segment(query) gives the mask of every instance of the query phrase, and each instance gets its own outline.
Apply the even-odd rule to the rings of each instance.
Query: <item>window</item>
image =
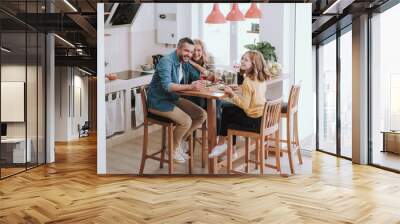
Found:
[[[340,40],[340,117],[341,125],[340,123],[341,133],[341,145],[340,150],[342,156],[350,158],[352,157],[352,33],[350,29],[349,31],[341,35]]]
[[[207,17],[212,10],[213,4],[201,4],[203,13],[202,18],[205,18],[202,20],[203,28],[203,37],[201,37],[205,43],[208,51],[213,55],[215,59],[215,63],[218,65],[229,65],[230,61],[230,54],[228,49],[230,49],[230,23],[228,22],[224,24],[207,24],[204,22]],[[220,9],[223,15],[227,15],[230,9],[230,4],[226,3],[219,3]]]
[[[318,92],[319,96],[318,97],[319,128],[318,135],[319,149],[325,151],[336,154],[336,93],[337,95],[336,86],[336,37],[334,39],[325,44],[320,46],[318,50],[318,59],[317,63],[319,63],[318,79],[319,83]]]
[[[22,119],[13,120],[9,120],[4,117],[1,118],[2,134],[2,144],[0,144],[0,178],[4,178],[37,166],[41,164],[45,163],[46,154],[45,147],[45,81],[46,39],[45,34],[28,26],[4,13],[0,11],[0,17],[9,22],[1,24],[0,33],[0,44],[1,48],[0,65],[0,81],[1,95],[0,100],[11,94],[23,96],[21,106]],[[33,2],[20,2],[17,4],[22,17],[25,13],[38,13],[43,12],[44,1],[37,1]],[[6,107],[11,103],[4,101],[0,104],[1,114],[12,115],[13,111]],[[1,2],[1,6],[10,4],[15,5],[13,2]]]
[[[259,35],[256,28],[259,23],[259,19],[248,19],[238,22],[232,22],[228,21],[224,24],[206,24],[204,21],[212,10],[213,4],[209,3],[207,4],[201,4],[202,10],[202,21],[201,19],[202,27],[202,38],[205,43],[209,52],[215,57],[215,64],[222,66],[231,66],[240,62],[241,56],[248,50],[244,46],[248,44],[253,44],[259,40]],[[219,3],[219,6],[222,13],[225,17],[230,12],[231,8],[231,3]],[[244,15],[249,8],[250,4],[248,3],[240,3],[239,8]]]
[[[248,49],[244,47],[245,45],[249,44],[253,44],[259,41],[259,31],[255,28],[260,25],[258,24],[260,23],[259,19],[247,19],[244,21],[236,22],[237,28],[237,33],[231,35],[237,35],[238,40],[237,45],[238,51],[237,60],[239,60],[240,62],[241,57]],[[251,4],[247,3],[248,4],[240,4],[239,7],[243,14],[244,13],[249,9]]]
[[[400,6],[399,4],[381,13],[374,15],[371,20],[372,47],[371,52],[372,65],[371,80],[371,97],[370,101],[371,107],[370,116],[371,123],[372,151],[371,158],[373,164],[396,170],[400,170],[400,132],[395,132],[400,130],[400,102],[398,98],[400,94],[400,65],[398,59],[398,53],[400,50],[400,33],[393,27],[397,27],[400,20]]]

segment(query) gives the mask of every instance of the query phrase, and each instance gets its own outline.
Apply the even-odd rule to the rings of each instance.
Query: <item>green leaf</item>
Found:
[[[262,41],[255,44],[250,44],[243,46],[247,49],[252,50],[256,50],[260,52],[264,57],[265,60],[267,61],[271,61],[275,62],[277,61],[277,57],[275,51],[275,47],[270,44],[270,43],[266,41]]]

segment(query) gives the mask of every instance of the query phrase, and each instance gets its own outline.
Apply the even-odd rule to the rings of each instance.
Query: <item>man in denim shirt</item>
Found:
[[[174,161],[181,163],[185,162],[188,157],[181,145],[182,140],[187,138],[194,130],[201,127],[207,117],[205,110],[188,100],[181,97],[175,92],[185,90],[194,90],[199,91],[205,88],[205,83],[199,80],[199,72],[193,68],[189,61],[191,59],[194,49],[194,42],[189,38],[182,38],[178,43],[177,50],[162,58],[157,65],[156,69],[149,87],[147,100],[149,112],[172,120],[176,125],[174,130],[173,147],[175,150],[173,157]]]

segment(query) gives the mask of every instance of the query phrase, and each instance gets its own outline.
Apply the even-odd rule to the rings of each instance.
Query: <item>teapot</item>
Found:
[[[163,56],[164,55],[158,54],[157,55],[153,55],[152,57],[153,59],[153,61],[154,69],[158,63]]]

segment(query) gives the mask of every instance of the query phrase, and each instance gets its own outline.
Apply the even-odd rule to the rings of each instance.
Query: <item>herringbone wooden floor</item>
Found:
[[[353,165],[348,161],[320,153],[315,153],[313,161],[313,174],[304,176],[298,175],[287,178],[278,176],[252,177],[165,177],[150,178],[129,176],[97,176],[96,171],[96,147],[94,138],[87,138],[81,141],[57,145],[57,163],[40,167],[10,178],[0,181],[0,223],[374,223],[400,223],[400,175],[366,166]]]

